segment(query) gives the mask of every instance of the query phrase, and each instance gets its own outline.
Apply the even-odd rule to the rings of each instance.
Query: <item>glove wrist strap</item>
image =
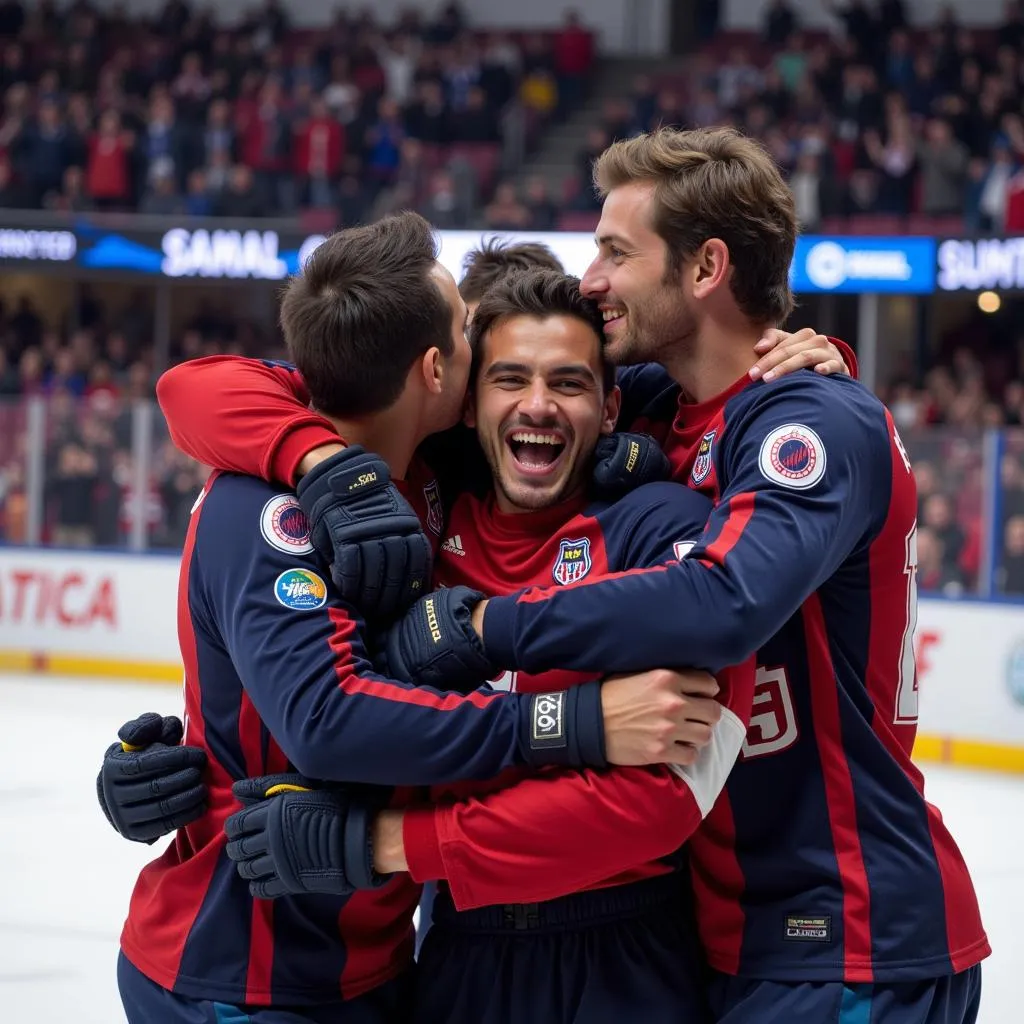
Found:
[[[534,695],[521,703],[525,741],[523,745],[524,760],[532,766],[607,767],[603,715],[600,696],[600,682],[591,681],[561,692]]]

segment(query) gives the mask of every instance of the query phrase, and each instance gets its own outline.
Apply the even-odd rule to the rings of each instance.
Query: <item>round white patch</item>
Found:
[[[271,498],[265,505],[261,513],[260,522],[261,533],[266,542],[278,550],[295,555],[311,553],[315,547],[310,541],[310,527],[309,522],[297,499],[293,495],[282,494]]]
[[[764,477],[772,482],[796,489],[808,489],[818,483],[824,474],[826,463],[826,453],[820,438],[815,431],[802,424],[787,424],[772,431],[765,439],[760,449],[759,466]]]

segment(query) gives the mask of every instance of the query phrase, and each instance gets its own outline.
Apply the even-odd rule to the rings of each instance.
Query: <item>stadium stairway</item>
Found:
[[[533,176],[540,176],[546,181],[550,195],[558,205],[564,200],[566,181],[577,174],[579,154],[584,148],[588,131],[600,122],[602,104],[608,99],[631,97],[634,80],[640,75],[648,75],[657,81],[684,75],[687,67],[687,58],[644,58],[602,59],[598,64],[588,98],[562,123],[551,127],[537,150],[527,159],[519,174],[521,181]]]

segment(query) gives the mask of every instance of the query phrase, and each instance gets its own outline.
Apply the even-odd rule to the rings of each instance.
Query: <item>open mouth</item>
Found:
[[[604,323],[604,328],[606,331],[619,324],[626,317],[626,309],[619,307],[608,307],[601,310],[602,316]]]
[[[552,471],[560,461],[567,447],[566,439],[559,433],[548,431],[537,431],[515,430],[506,435],[506,443],[519,471],[527,475],[543,475]]]

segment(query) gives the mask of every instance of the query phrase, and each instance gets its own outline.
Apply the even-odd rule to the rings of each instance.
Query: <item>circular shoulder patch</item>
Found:
[[[317,610],[325,605],[327,600],[327,589],[324,580],[316,573],[303,568],[293,568],[281,573],[275,581],[274,594],[277,601],[286,608],[301,611]]]
[[[760,449],[759,466],[764,477],[772,482],[796,489],[808,489],[819,482],[824,473],[826,465],[826,452],[819,436],[810,428],[801,424],[787,424],[772,431],[765,439]]]
[[[310,540],[310,526],[307,517],[296,498],[292,495],[282,494],[271,498],[265,505],[261,513],[260,522],[261,533],[266,542],[278,550],[295,555],[310,553],[315,549]]]

